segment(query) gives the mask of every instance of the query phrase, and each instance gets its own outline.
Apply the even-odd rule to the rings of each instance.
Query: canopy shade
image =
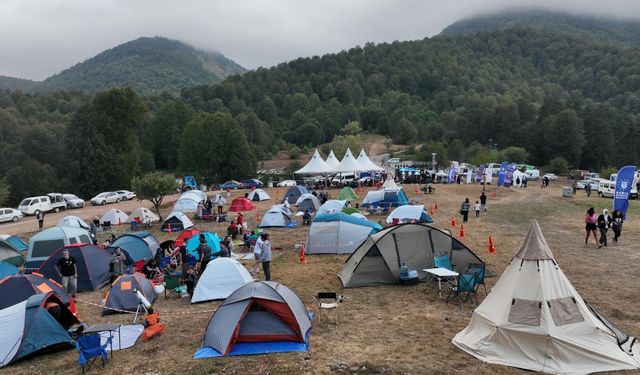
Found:
[[[361,151],[357,158],[358,163],[364,167],[369,171],[384,171],[384,168],[380,167],[371,161],[364,151],[364,149],[361,149]]]
[[[325,162],[330,168],[333,168],[337,166],[340,162],[336,157],[333,151],[334,150],[331,150]]]
[[[302,168],[294,172],[297,174],[319,174],[326,173],[331,171],[331,167],[323,160],[319,153],[317,149],[316,149],[308,163]]]
[[[348,148],[342,160],[338,165],[333,168],[333,172],[339,173],[340,172],[351,172],[366,171],[370,169],[361,165],[353,155],[350,149]]]

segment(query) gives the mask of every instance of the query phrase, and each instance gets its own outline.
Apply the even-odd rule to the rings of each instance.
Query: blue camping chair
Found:
[[[479,288],[481,284],[484,289],[485,295],[486,297],[487,293],[484,278],[485,280],[485,273],[486,267],[484,263],[470,263],[467,268],[469,272],[473,272],[475,275],[475,281],[476,293]]]
[[[459,274],[457,281],[457,285],[451,287],[449,294],[446,301],[448,303],[455,299],[457,300],[460,308],[461,308],[461,303],[466,302],[470,299],[474,300],[474,301],[477,306],[476,287],[475,288],[476,273],[464,271]]]
[[[435,256],[434,257],[434,266],[437,268],[445,268],[451,270],[453,270],[452,264],[451,264],[449,256],[447,253],[445,253]]]
[[[81,367],[83,373],[89,370],[98,358],[101,358],[103,369],[108,358],[108,355],[106,349],[107,345],[110,345],[113,338],[113,336],[109,337],[104,345],[99,344],[101,338],[99,333],[85,336],[79,336],[76,343],[76,348],[79,353],[79,357],[78,362]]]

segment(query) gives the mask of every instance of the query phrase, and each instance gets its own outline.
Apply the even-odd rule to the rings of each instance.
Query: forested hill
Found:
[[[66,90],[100,91],[113,87],[128,86],[141,95],[151,95],[166,92],[176,94],[186,87],[205,84],[214,84],[231,75],[245,73],[245,69],[218,52],[210,53],[198,50],[181,42],[160,37],[140,38],[105,51],[96,56],[65,70],[34,85],[31,81],[22,82],[32,85],[13,86],[3,85],[4,81],[0,79],[0,89],[34,89],[47,91]]]
[[[10,90],[28,90],[36,86],[38,83],[34,81],[30,80],[16,78],[5,76],[0,76],[0,88]]]
[[[461,35],[472,34],[482,31],[487,32],[507,29],[516,27],[523,28],[523,27],[541,29],[569,34],[575,37],[598,41],[610,44],[616,44],[640,47],[640,20],[621,20],[589,16],[583,16],[539,10],[522,10],[475,17],[458,21],[442,30],[441,35]]]

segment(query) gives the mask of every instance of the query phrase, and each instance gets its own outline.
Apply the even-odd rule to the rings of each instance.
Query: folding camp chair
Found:
[[[335,314],[335,318],[334,323],[337,324],[338,322],[338,305],[343,301],[343,296],[339,295],[335,292],[318,292],[314,298],[318,304],[318,320],[319,324],[322,320],[322,317],[325,316],[327,320],[331,322],[331,318],[329,316],[329,311],[333,310]]]
[[[462,303],[466,302],[470,299],[474,300],[475,304],[477,305],[476,291],[475,284],[475,273],[464,271],[460,272],[457,280],[457,285],[451,287],[449,294],[446,301],[448,303],[453,300],[457,298],[460,309]]]
[[[434,267],[437,268],[445,268],[453,271],[453,267],[450,260],[448,253],[441,253],[438,255],[434,256]]]
[[[101,337],[99,333],[95,333],[87,336],[79,336],[76,342],[76,348],[79,353],[79,357],[78,362],[81,367],[83,373],[89,370],[98,358],[101,358],[103,369],[109,357],[106,351],[106,347],[112,343],[113,336],[109,337],[104,345],[100,344]]]
[[[475,275],[475,283],[476,293],[480,285],[482,285],[485,292],[485,297],[487,294],[486,286],[484,281],[485,277],[486,264],[482,263],[470,263],[467,268],[469,272],[473,272]]]
[[[178,275],[168,275],[164,277],[164,283],[163,281],[165,300],[167,297],[167,293],[174,293],[178,296],[181,296],[180,291],[181,284],[180,283],[180,276]]]

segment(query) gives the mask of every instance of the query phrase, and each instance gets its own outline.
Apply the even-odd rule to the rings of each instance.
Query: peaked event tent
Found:
[[[357,196],[355,192],[351,187],[345,186],[340,191],[338,196],[338,200],[341,200],[348,201],[352,202],[357,200]]]
[[[78,243],[92,243],[88,231],[82,228],[64,227],[55,226],[41,231],[29,239],[29,247],[25,266],[28,268],[38,268],[42,262],[48,258],[52,254],[62,247]]]
[[[434,221],[426,212],[423,205],[404,205],[396,208],[389,214],[385,222],[389,224],[393,223],[393,219],[398,219],[399,223],[405,222],[409,222],[413,221],[418,222],[433,223]]]
[[[344,213],[338,213],[316,215],[311,225],[307,239],[305,250],[306,254],[350,254],[372,234],[383,229],[379,224]]]
[[[341,212],[342,209],[345,208],[346,202],[346,200],[327,200],[317,211],[316,215],[324,214],[329,213],[334,213]]]
[[[69,251],[69,255],[75,259],[78,271],[77,286],[77,291],[91,291],[96,290],[109,283],[111,276],[109,270],[109,266],[111,259],[111,253],[99,247],[89,244],[78,244],[65,247],[50,256],[40,267],[38,272],[48,278],[60,283],[61,278],[56,267],[58,261],[64,256],[62,254],[64,250]]]
[[[434,267],[434,256],[448,255],[452,265],[456,265],[456,269],[467,269],[468,263],[484,263],[473,252],[447,232],[424,224],[415,224],[411,223],[389,227],[375,234],[371,235],[354,251],[338,274],[344,287],[355,287],[398,283],[400,275],[400,266],[403,262],[411,269],[416,270],[421,280],[427,278],[428,274],[421,270]]]
[[[260,189],[254,189],[249,193],[247,198],[251,200],[252,201],[263,201],[271,199],[270,197],[264,190]]]
[[[128,215],[121,210],[113,208],[106,212],[100,219],[100,223],[103,224],[107,222],[111,223],[111,225],[118,225],[127,222]]]
[[[348,148],[342,160],[339,164],[332,168],[332,172],[338,173],[339,172],[351,172],[366,171],[367,169],[366,167],[361,165],[353,155],[350,149]]]
[[[336,157],[333,151],[334,150],[331,150],[325,162],[331,169],[331,171],[333,171],[333,167],[334,169],[340,162]]]
[[[202,346],[195,354],[195,359],[233,355],[237,347],[248,346],[242,354],[265,353],[282,351],[273,347],[276,342],[289,342],[302,344],[306,348],[307,334],[311,326],[311,320],[303,303],[297,295],[284,285],[271,281],[261,281],[246,284],[235,291],[220,305],[211,318],[206,328]]]
[[[159,216],[147,208],[143,207],[138,207],[129,215],[126,222],[130,222],[135,221],[137,217],[141,223],[150,223],[157,222],[160,220]]]
[[[283,203],[278,205],[273,205],[264,215],[258,227],[260,228],[273,227],[287,227],[292,220],[290,214],[286,212]]]
[[[50,348],[65,345],[71,348],[74,342],[67,331],[71,326],[81,323],[57,297],[54,293],[50,292],[45,294],[31,296],[27,299],[4,309],[0,310],[0,368],[28,356],[33,356]],[[60,306],[60,314],[57,320],[45,309],[46,302],[57,302]]]
[[[138,300],[136,295],[132,289],[138,289],[151,304],[155,299],[156,295],[152,283],[140,273],[122,275],[115,280],[105,299],[105,303],[101,315],[107,315],[121,313],[113,309],[136,312],[138,305]]]
[[[166,232],[175,232],[184,230],[190,228],[194,226],[193,222],[183,213],[179,211],[172,211],[168,216],[163,223],[161,227],[161,231]]]
[[[229,258],[217,258],[208,263],[204,273],[200,276],[193,293],[191,303],[195,303],[226,298],[243,285],[254,281],[251,275],[242,264],[236,260]]]
[[[371,161],[363,149],[362,148],[357,158],[358,163],[364,167],[367,168],[367,171],[384,171],[384,168],[380,167]]]
[[[302,168],[294,172],[297,174],[321,174],[330,172],[332,168],[323,160],[319,153],[317,149],[316,149],[308,163]]]
[[[640,345],[634,345],[630,353],[625,352],[633,340],[598,313],[584,301],[557,264],[538,224],[534,222],[515,256],[489,294],[475,310],[468,326],[454,337],[452,342],[462,350],[485,362],[504,365],[546,373],[575,374],[622,370],[640,369]]]
[[[88,230],[90,229],[90,226],[82,219],[76,216],[65,216],[64,218],[59,221],[58,222],[56,226],[65,226],[69,227],[82,228]]]
[[[229,212],[239,212],[250,211],[256,208],[252,201],[244,197],[236,197],[231,203],[228,209]]]
[[[0,281],[0,309],[4,309],[15,304],[26,300],[31,296],[39,294],[45,294],[49,292],[54,292],[64,304],[69,304],[69,296],[62,286],[53,280],[45,278],[40,273],[34,273],[27,275],[14,275],[6,278]]]
[[[295,203],[299,211],[305,211],[308,209],[312,211],[317,211],[320,206],[320,202],[317,197],[312,194],[307,193],[300,196]]]

